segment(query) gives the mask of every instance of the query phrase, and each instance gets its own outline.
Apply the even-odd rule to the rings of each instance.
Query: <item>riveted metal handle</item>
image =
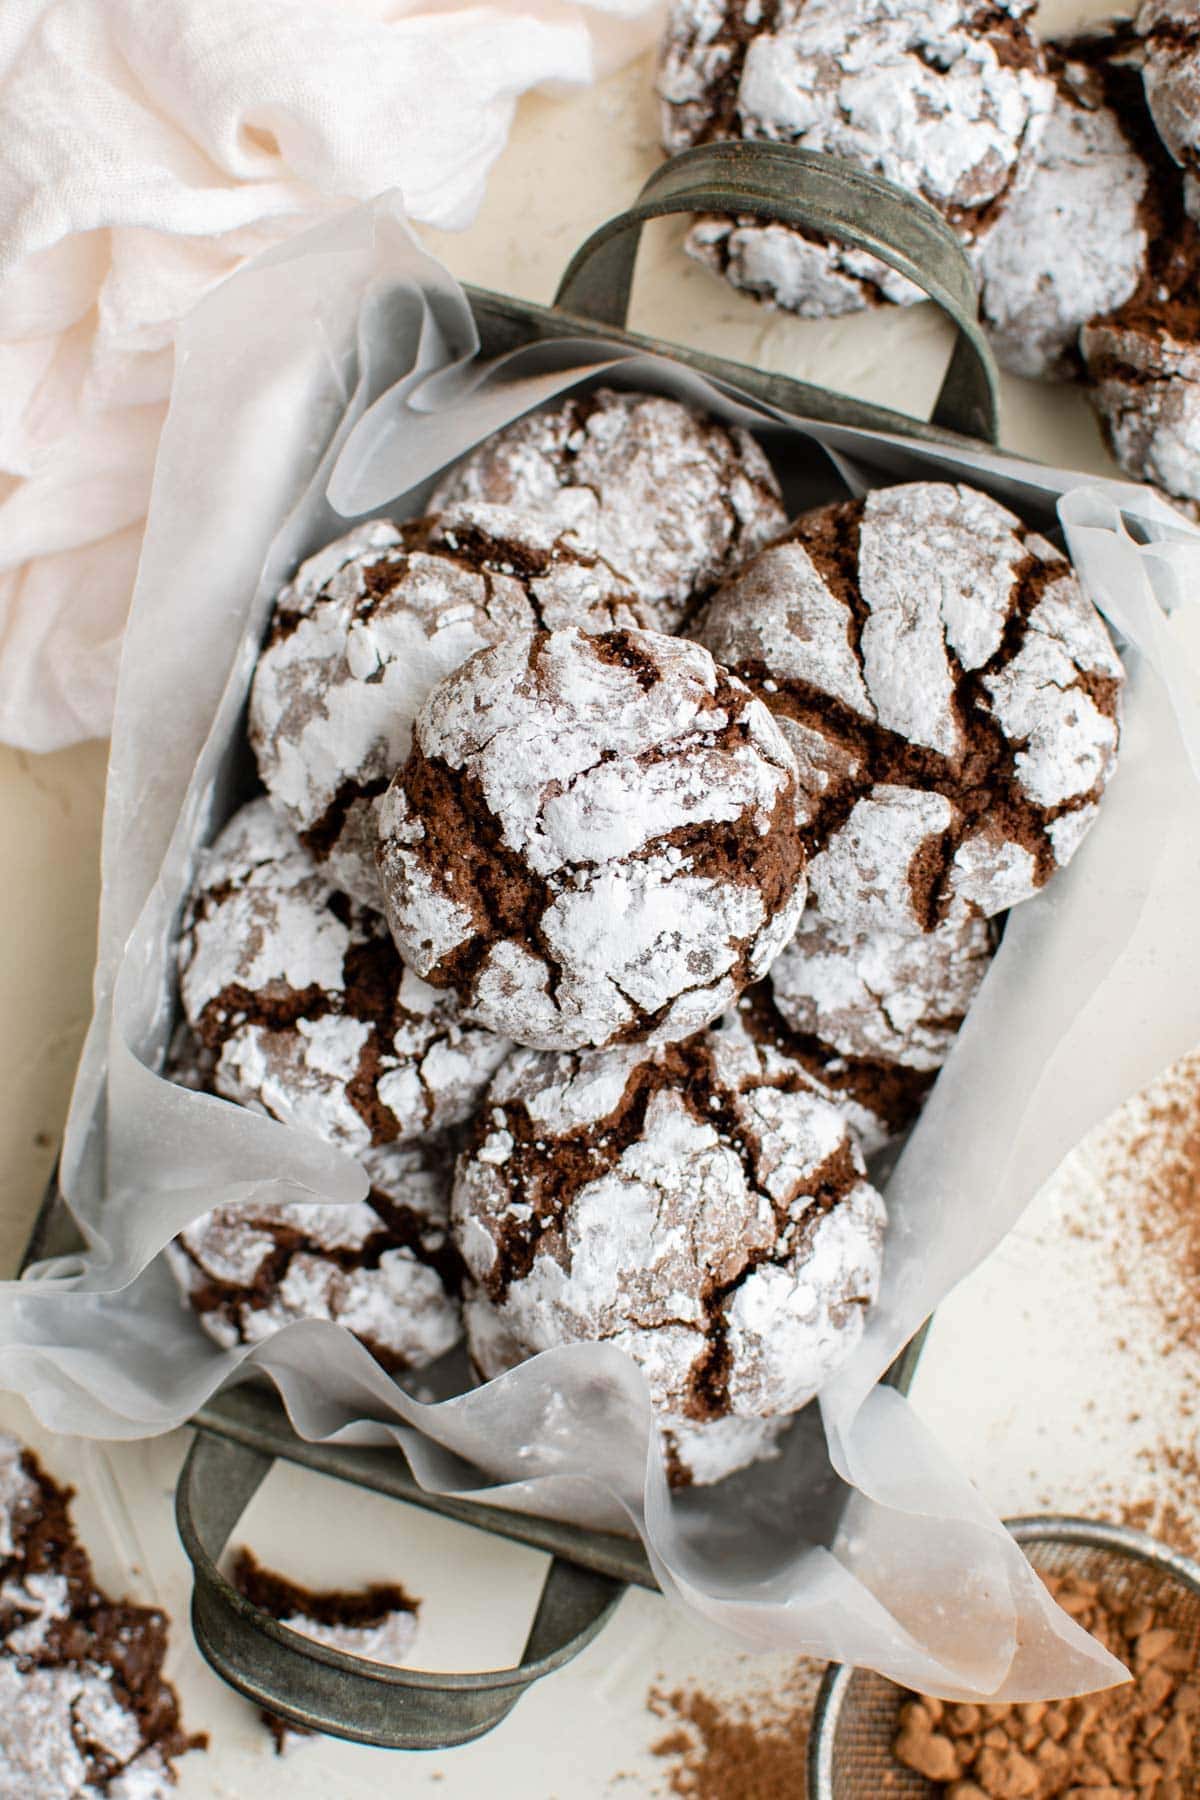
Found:
[[[955,348],[931,416],[935,426],[995,444],[998,433],[997,375],[994,361],[978,322],[974,280],[963,247],[945,219],[917,195],[843,160],[787,145],[735,141],[705,145],[686,150],[660,166],[643,186],[637,203],[593,232],[568,265],[555,299],[555,308],[622,329],[627,317],[635,263],[642,227],[647,220],[675,213],[745,215],[787,225],[863,249],[915,283],[946,313],[956,328]]]
[[[253,1702],[291,1722],[316,1731],[385,1748],[441,1749],[467,1742],[499,1725],[531,1683],[563,1666],[590,1642],[611,1614],[626,1584],[556,1557],[551,1563],[520,1663],[507,1669],[474,1673],[431,1673],[367,1662],[302,1636],[251,1604],[220,1572],[216,1562],[243,1512],[272,1466],[273,1456],[200,1429],[196,1435],[179,1480],[176,1504],[178,1528],[194,1571],[192,1624],[199,1649],[216,1672]]]

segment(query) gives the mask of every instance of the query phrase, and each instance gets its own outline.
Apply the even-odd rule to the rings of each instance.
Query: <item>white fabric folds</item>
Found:
[[[524,91],[584,85],[652,41],[654,0],[500,0],[461,6],[433,0],[7,0],[0,8],[0,741],[39,751],[109,732],[122,629],[134,581],[158,438],[171,384],[175,325],[192,304],[250,256],[344,206],[396,188],[412,220],[453,229],[470,223]]]
[[[877,1379],[935,1305],[1010,1227],[1043,1179],[1091,1124],[1200,1038],[1194,903],[1200,869],[1200,741],[1195,700],[1200,534],[1144,490],[1001,459],[781,418],[664,361],[585,340],[530,347],[485,368],[463,295],[381,202],[323,225],[236,274],[186,322],[121,671],[110,771],[96,1009],[71,1111],[63,1180],[90,1248],[0,1289],[0,1384],[22,1391],[48,1427],[95,1436],[133,1437],[170,1429],[246,1362],[270,1374],[301,1434],[350,1442],[402,1442],[426,1485],[641,1533],[666,1591],[744,1641],[867,1664],[931,1692],[1019,1699],[1080,1692],[1119,1678],[1118,1666],[1053,1606],[1001,1525],[900,1396]],[[837,1468],[856,1490],[833,1550],[804,1542],[795,1522],[821,1429],[813,1411],[781,1457],[716,1488],[672,1497],[663,1481],[641,1374],[612,1347],[580,1345],[547,1353],[487,1386],[423,1405],[400,1389],[336,1326],[297,1324],[254,1351],[217,1351],[181,1302],[158,1252],[182,1226],[213,1206],[249,1197],[352,1202],[367,1191],[363,1170],[329,1146],[216,1098],[169,1085],[156,1073],[172,1024],[173,933],[194,856],[245,792],[242,710],[272,592],[296,561],[366,511],[416,511],[432,474],[501,422],[595,374],[692,398],[758,426],[795,499],[906,477],[964,475],[1045,524],[1057,509],[1084,579],[1118,630],[1130,672],[1123,759],[1094,829],[1067,872],[1013,914],[993,968],[890,1183],[884,1291],[859,1350],[820,1398],[825,1434]]]

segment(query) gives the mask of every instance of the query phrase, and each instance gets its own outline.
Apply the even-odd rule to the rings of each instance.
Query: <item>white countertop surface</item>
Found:
[[[212,1733],[212,1748],[180,1763],[180,1799],[249,1800],[276,1793],[347,1800],[428,1791],[451,1800],[568,1800],[665,1792],[667,1763],[649,1753],[667,1728],[645,1705],[650,1688],[696,1685],[713,1694],[768,1693],[782,1681],[787,1659],[746,1657],[647,1593],[629,1592],[609,1628],[572,1666],[531,1693],[490,1737],[459,1751],[418,1757],[312,1739],[278,1761],[254,1713],[203,1665],[187,1630],[188,1572],[169,1503],[188,1434],[111,1448],[42,1433],[19,1400],[0,1397],[0,1423],[37,1447],[52,1474],[77,1486],[76,1519],[105,1586],[164,1606],[173,1619],[170,1672],[182,1692],[186,1727]],[[1005,1514],[1051,1509],[1102,1513],[1161,1496],[1152,1463],[1200,1384],[1200,1346],[1184,1342],[1164,1359],[1117,1274],[1110,1248],[1117,1199],[1105,1188],[1098,1151],[1075,1155],[1000,1248],[940,1309],[913,1391],[918,1408],[995,1507]],[[0,1099],[0,1254],[5,1272],[14,1270],[55,1151],[90,1002],[105,746],[96,744],[41,758],[0,749]],[[276,1467],[248,1512],[237,1539],[302,1582],[337,1585],[396,1578],[424,1601],[413,1661],[425,1667],[494,1666],[517,1658],[545,1558],[327,1479]],[[456,274],[492,288],[547,301],[572,250],[595,224],[624,207],[658,159],[648,59],[579,97],[526,100],[477,225],[460,236],[427,234]],[[678,255],[679,225],[661,225],[646,237],[632,324],[915,411],[930,404],[946,357],[948,334],[930,306],[811,325],[769,315]],[[1002,436],[1007,447],[1081,469],[1112,471],[1082,393],[1005,379]],[[1081,16],[1079,5],[1058,4],[1053,24]],[[1191,1516],[1200,1532],[1200,1493]]]

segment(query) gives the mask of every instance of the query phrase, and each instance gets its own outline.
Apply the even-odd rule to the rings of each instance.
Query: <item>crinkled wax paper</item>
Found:
[[[1109,1684],[1120,1668],[1052,1604],[996,1518],[882,1373],[946,1292],[990,1250],[1066,1152],[1092,1124],[1200,1038],[1194,899],[1200,880],[1200,726],[1196,662],[1200,534],[1146,491],[992,456],[787,419],[664,361],[584,338],[524,349],[488,369],[474,361],[475,329],[462,291],[410,238],[387,197],[268,254],[208,298],[185,325],[120,678],[103,849],[104,885],[94,1021],[81,1064],[64,1153],[63,1184],[88,1247],[0,1288],[0,1382],[24,1393],[48,1427],[92,1436],[133,1437],[173,1428],[237,1371],[269,1374],[301,1434],[355,1443],[399,1441],[426,1485],[641,1534],[665,1590],[744,1641],[872,1665],[901,1681],[949,1695],[1052,1696]],[[298,1323],[256,1350],[218,1351],[183,1304],[158,1252],[181,1227],[212,1206],[245,1200],[353,1202],[368,1189],[362,1169],[333,1148],[231,1103],[170,1085],[157,1074],[173,1022],[173,935],[194,855],[253,784],[241,731],[245,697],[273,591],[298,560],[368,511],[417,511],[434,473],[525,408],[596,375],[678,394],[757,425],[796,505],[906,477],[966,477],[1051,527],[1057,511],[1079,569],[1119,634],[1130,672],[1122,762],[1095,827],[1067,872],[1011,915],[1001,950],[887,1189],[890,1221],[882,1297],[856,1354],[786,1438],[784,1455],[713,1489],[671,1496],[663,1480],[645,1387],[637,1368],[612,1347],[579,1345],[547,1353],[484,1387],[462,1392],[462,1360],[431,1374],[423,1402],[400,1388],[337,1326]],[[854,1490],[832,1549],[804,1536],[829,1459]]]

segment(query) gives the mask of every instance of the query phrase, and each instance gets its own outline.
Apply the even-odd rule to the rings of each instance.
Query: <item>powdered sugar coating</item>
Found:
[[[757,441],[741,427],[727,427],[676,400],[602,389],[521,418],[481,446],[443,478],[430,500],[435,508],[494,503],[542,518],[563,533],[562,542],[584,555],[598,555],[630,584],[645,615],[633,622],[667,632],[675,629],[695,602],[786,523],[777,481]]]
[[[842,1116],[798,1077],[768,1060],[735,1011],[713,1029],[645,1058],[632,1047],[576,1055],[514,1051],[494,1081],[473,1151],[459,1159],[452,1206],[456,1240],[476,1288],[466,1307],[468,1337],[475,1363],[488,1378],[537,1351],[572,1341],[605,1341],[625,1350],[641,1366],[664,1429],[676,1479],[714,1480],[768,1449],[773,1432],[733,1428],[730,1420],[777,1421],[802,1407],[855,1346],[878,1283],[884,1211]]]
[[[538,1048],[572,1048],[634,1038],[665,1042],[699,1029],[765,968],[795,928],[804,899],[803,857],[796,825],[795,761],[765,708],[694,643],[643,631],[590,636],[571,630],[510,640],[478,655],[436,689],[417,719],[414,751],[380,806],[381,865],[392,931],[407,963],[434,983],[455,983],[464,1000],[464,1017]]]
[[[772,965],[770,980],[776,1006],[792,1030],[813,1036],[843,1056],[898,1064],[921,1070],[937,1070],[945,1060],[957,1030],[987,970],[992,954],[991,931],[981,917],[960,906],[930,934],[878,931],[860,935],[808,907],[796,936]]]
[[[209,1079],[217,1093],[333,1142],[362,1160],[376,1186],[386,1194],[406,1188],[408,1166],[399,1146],[468,1117],[508,1046],[488,1031],[462,1023],[455,996],[434,990],[400,963],[382,919],[340,894],[265,799],[241,808],[201,861],[183,922],[179,953],[182,1007],[211,1064]]]
[[[1121,665],[1102,622],[1066,560],[997,502],[968,487],[914,482],[880,490],[801,518],[785,540],[765,550],[714,597],[697,628],[697,637],[762,696],[785,730],[800,765],[811,894],[823,915],[855,932],[932,930],[957,899],[990,915],[1026,897],[1074,853],[1116,763]]]
[[[1200,501],[1200,344],[1178,338],[1164,326],[1117,319],[1099,321],[1084,328],[1080,339],[1091,383],[1091,395],[1116,459],[1128,473],[1186,499]]]
[[[1144,274],[1148,237],[1143,209],[1151,174],[1086,65],[1067,61],[1058,76],[1054,107],[1008,203],[981,246],[978,262],[982,315],[1001,365],[1019,375],[1044,378],[1069,376],[1079,368],[1078,336],[1081,326],[1125,303]]]
[[[369,521],[308,560],[277,600],[271,634],[261,656],[251,694],[249,732],[262,779],[276,806],[323,864],[332,882],[367,906],[382,906],[375,860],[374,801],[410,749],[412,720],[430,687],[479,648],[513,632],[572,622],[599,629],[646,622],[633,591],[598,558],[564,548],[560,533],[537,517],[494,507],[459,510],[447,517],[396,526],[385,520]]]
[[[1200,166],[1200,3],[1196,0],[1145,0],[1137,15],[1136,28],[1145,43],[1143,80],[1146,97],[1158,134],[1178,164],[1193,171]]]
[[[942,211],[969,245],[1003,202],[1051,104],[1053,91],[1025,19],[1030,7],[1020,0],[981,11],[961,0],[787,0],[768,12],[744,0],[673,0],[658,75],[664,146],[671,154],[695,143],[730,137],[788,143],[838,156],[913,190]],[[704,220],[689,233],[688,251],[720,268],[735,283],[805,316],[837,315],[887,300],[910,303],[920,291],[856,249],[828,248],[776,224]]]
[[[281,1623],[304,1636],[350,1655],[388,1666],[401,1666],[411,1650],[417,1630],[415,1613],[400,1609],[385,1615],[380,1621],[362,1625],[322,1623],[300,1612],[283,1618]]]
[[[419,1368],[439,1358],[459,1340],[461,1323],[446,1240],[449,1178],[446,1153],[416,1144],[392,1153],[391,1192],[356,1204],[292,1204],[219,1208],[191,1224],[166,1251],[169,1266],[206,1332],[222,1348],[261,1343],[288,1324],[307,1319],[329,1320],[351,1330],[387,1369]]]
[[[787,225],[746,217],[705,216],[689,228],[684,240],[685,253],[727,279],[733,287],[753,294],[769,306],[810,319],[841,317],[882,302],[908,306],[926,298],[920,287],[868,252],[817,238]]]

